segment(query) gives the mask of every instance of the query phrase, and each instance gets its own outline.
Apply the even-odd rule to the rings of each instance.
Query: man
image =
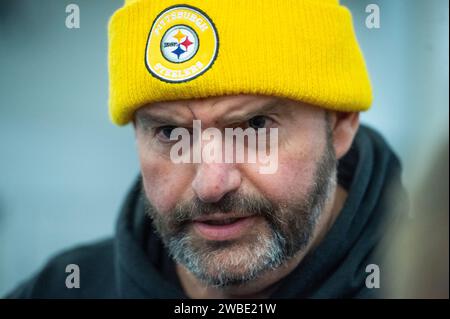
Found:
[[[142,172],[127,196],[118,220],[115,238],[71,250],[53,258],[39,274],[12,293],[10,297],[129,298],[316,298],[375,297],[379,278],[367,278],[381,261],[375,250],[383,235],[384,225],[396,216],[388,201],[391,188],[401,188],[399,163],[382,138],[375,132],[359,125],[359,112],[368,109],[371,103],[371,90],[366,68],[353,31],[350,13],[335,0],[249,1],[186,1],[182,4],[168,0],[129,0],[112,17],[109,28],[110,48],[110,114],[113,122],[121,126],[133,122]],[[80,271],[80,287],[68,288],[66,265],[76,265]]]

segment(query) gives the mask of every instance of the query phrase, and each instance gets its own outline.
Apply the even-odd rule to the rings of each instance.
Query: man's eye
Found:
[[[164,126],[159,128],[158,128],[156,132],[156,135],[160,138],[164,140],[170,140],[170,137],[173,130],[177,128],[174,126]]]
[[[256,116],[252,118],[248,121],[249,128],[250,127],[254,129],[266,128],[267,125],[270,124],[270,119],[264,116]]]

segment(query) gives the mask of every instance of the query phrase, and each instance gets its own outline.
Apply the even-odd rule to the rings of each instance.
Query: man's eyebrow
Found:
[[[249,119],[255,116],[267,114],[273,111],[279,107],[284,105],[286,104],[284,101],[280,100],[274,100],[276,101],[271,101],[268,103],[262,106],[253,108],[253,109],[247,112],[244,111],[246,110],[241,110],[234,112],[232,111],[227,114],[223,116],[222,120],[225,122],[236,122]]]
[[[188,125],[188,122],[184,120],[177,120],[176,117],[172,116],[165,115],[159,114],[151,114],[144,112],[140,112],[136,117],[137,122],[142,126],[145,128],[151,127],[157,125],[166,125],[181,126]]]

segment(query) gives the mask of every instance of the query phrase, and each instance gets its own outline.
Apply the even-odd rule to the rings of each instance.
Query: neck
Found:
[[[339,214],[345,202],[347,195],[346,191],[342,187],[338,185],[326,206],[319,219],[311,241],[308,246],[297,254],[283,265],[275,269],[268,271],[257,279],[242,285],[219,288],[206,285],[199,280],[181,264],[177,264],[176,270],[182,286],[187,296],[196,299],[205,299],[209,298],[218,299],[237,299],[241,298],[254,299],[268,298],[277,289],[277,285],[281,280],[295,269],[303,259],[306,254],[313,250],[321,242]]]

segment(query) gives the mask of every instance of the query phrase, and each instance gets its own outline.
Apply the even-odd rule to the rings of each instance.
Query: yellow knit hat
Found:
[[[126,0],[124,6],[115,12],[110,21],[109,30],[110,117],[115,124],[124,125],[130,121],[138,108],[154,102],[243,94],[271,95],[297,100],[333,110],[344,111],[363,111],[370,107],[372,96],[370,83],[365,64],[353,30],[351,13],[336,0],[187,0],[182,2],[171,0]]]

